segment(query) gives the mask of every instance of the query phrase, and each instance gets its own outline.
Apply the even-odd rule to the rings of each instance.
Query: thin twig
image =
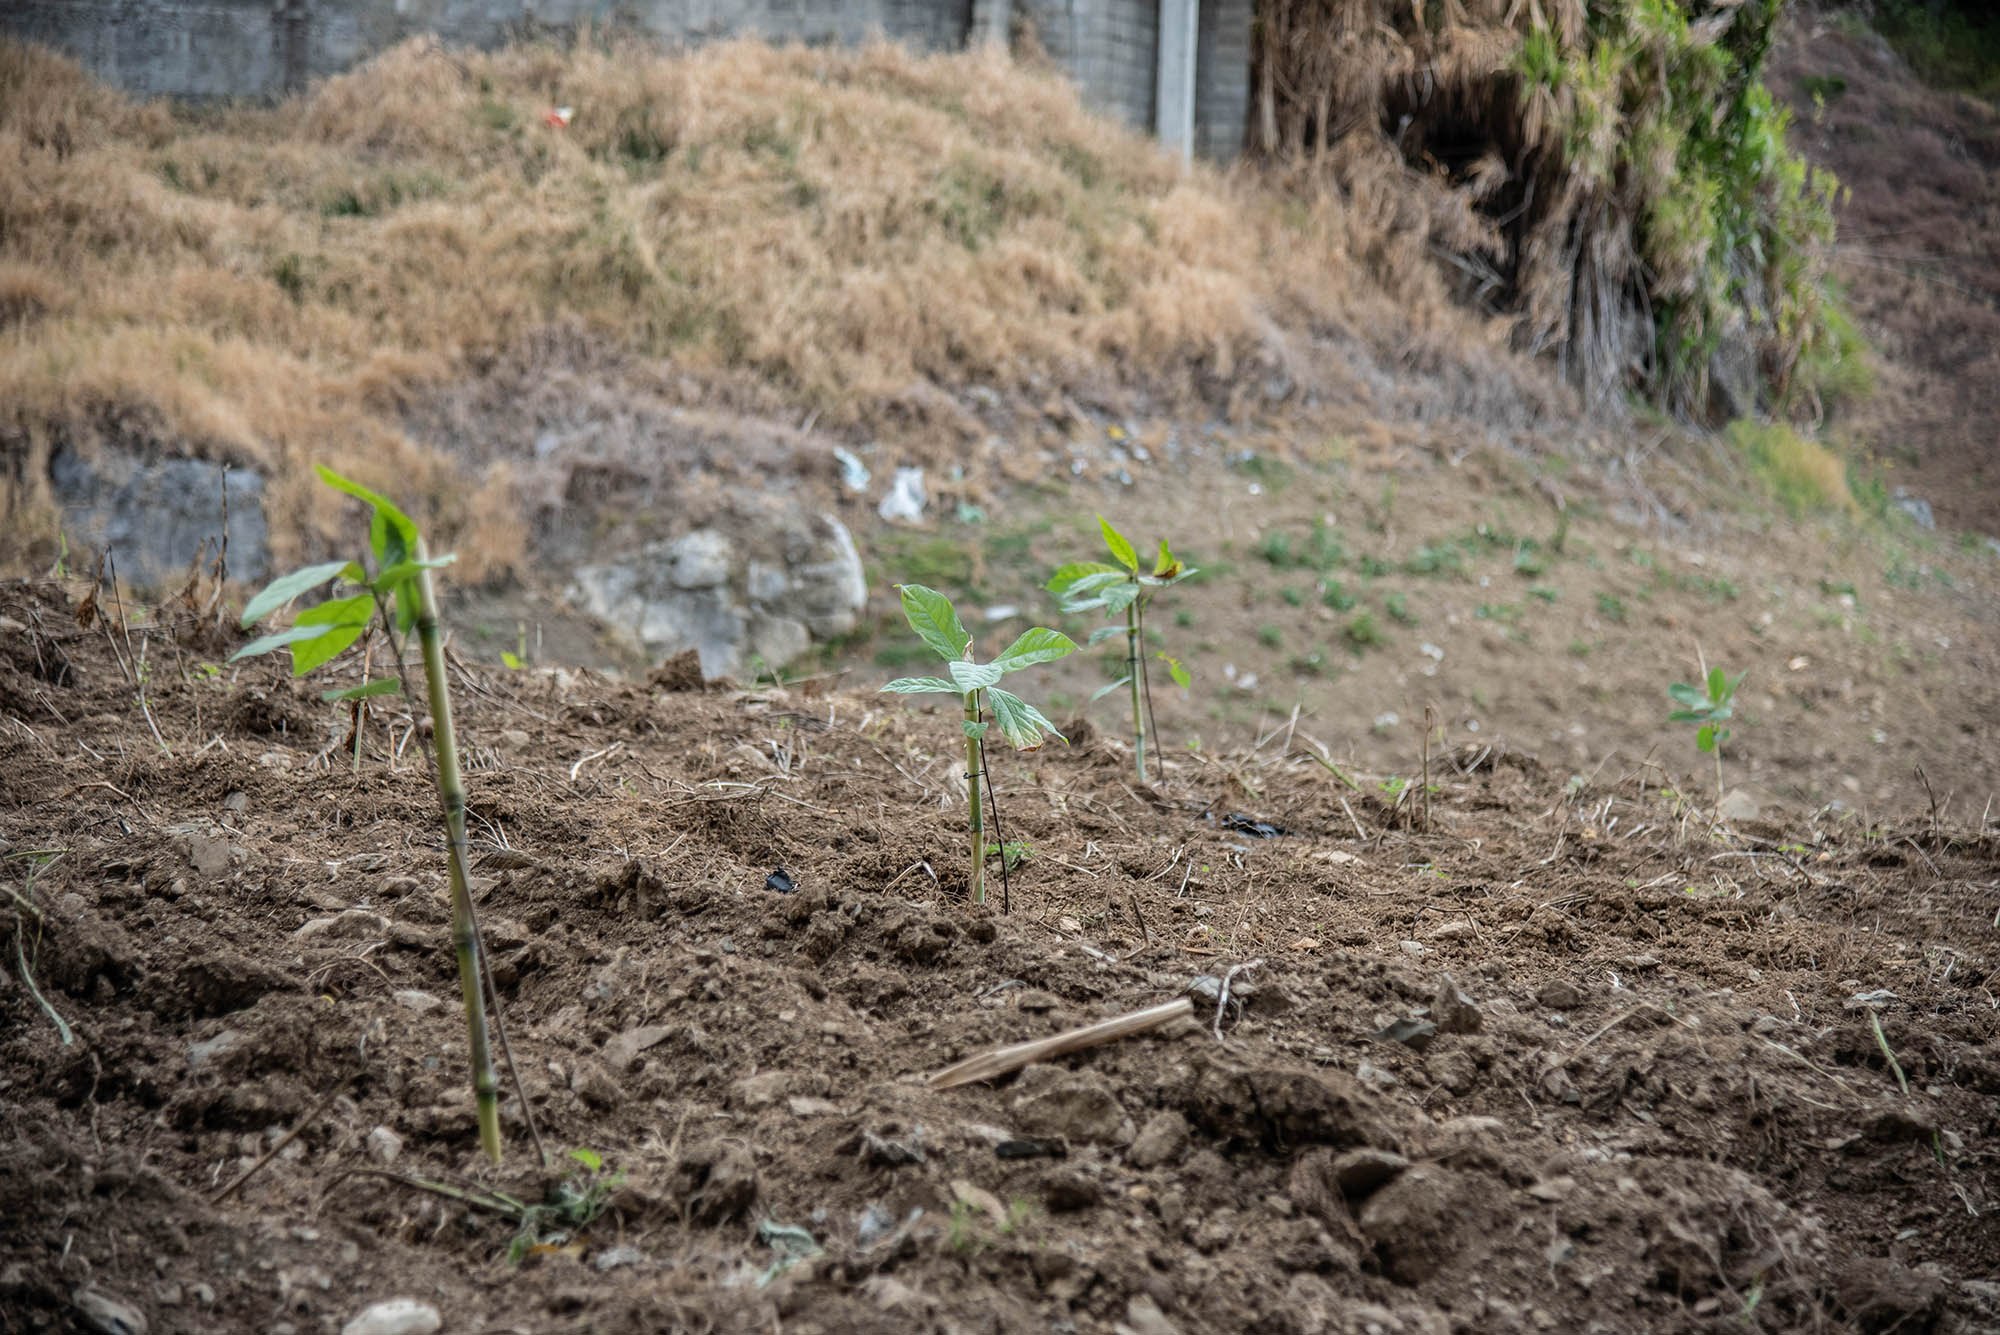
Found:
[[[295,1139],[317,1119],[342,1091],[353,1077],[342,1076],[303,1117],[260,1158],[234,1180],[209,1197],[210,1205],[218,1204],[237,1191],[252,1177],[272,1161]]]
[[[941,1090],[1002,1076],[1040,1060],[1079,1051],[1121,1038],[1156,1030],[1192,1014],[1192,1000],[1182,996],[1173,1001],[1075,1029],[1044,1039],[992,1050],[956,1064],[929,1077],[930,1087]]]
[[[1234,978],[1239,972],[1261,966],[1265,961],[1261,958],[1232,966],[1224,975],[1218,993],[1218,1002],[1216,1015],[1213,1027],[1214,1035],[1218,1042],[1224,1042],[1221,1027],[1229,998],[1230,988]]]

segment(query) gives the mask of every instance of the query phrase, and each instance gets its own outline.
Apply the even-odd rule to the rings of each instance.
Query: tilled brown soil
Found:
[[[1123,744],[1082,724],[1067,747],[995,763],[1006,840],[1030,846],[999,905],[967,906],[956,716],[870,695],[609,684],[583,674],[461,674],[458,687],[484,928],[522,1082],[552,1156],[586,1146],[624,1177],[593,1224],[543,1228],[524,1260],[506,1259],[515,1223],[436,1188],[540,1200],[547,1185],[510,1090],[507,1168],[487,1170],[475,1141],[434,794],[407,715],[371,721],[354,767],[342,715],[268,666],[206,674],[227,645],[134,637],[150,667],[143,711],[101,632],[81,630],[59,589],[0,584],[0,948],[0,1330],[337,1331],[370,1305],[400,1296],[435,1306],[447,1331],[873,1330],[1286,1332],[1985,1331],[2000,1329],[2000,1022],[1993,963],[2000,834],[1805,814],[1714,832],[1643,773],[1601,775],[1579,791],[1526,755],[1473,746],[1437,757],[1430,831],[1368,781],[1351,790],[1275,738],[1247,755],[1177,758],[1152,789],[1134,784]],[[1195,984],[1195,1018],[984,1083],[937,1091],[924,1077],[964,1057],[1183,996]]]

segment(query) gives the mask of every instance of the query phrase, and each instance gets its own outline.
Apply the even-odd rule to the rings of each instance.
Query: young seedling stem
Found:
[[[415,577],[418,605],[416,627],[426,675],[436,758],[436,779],[446,825],[452,938],[457,957],[466,1017],[479,1135],[482,1148],[495,1164],[503,1159],[498,1113],[498,1088],[490,1052],[480,965],[480,944],[475,927],[469,886],[464,786],[449,696],[440,619],[430,570],[421,567]],[[422,539],[416,543],[415,556],[420,563],[428,558]]]
[[[1157,724],[1151,724],[1150,684],[1143,655],[1145,606],[1153,593],[1195,573],[1174,557],[1166,540],[1160,543],[1158,557],[1150,573],[1144,571],[1132,542],[1099,514],[1100,533],[1116,565],[1102,562],[1075,562],[1064,565],[1053,574],[1046,587],[1057,595],[1062,612],[1073,613],[1098,609],[1113,617],[1123,614],[1127,651],[1125,677],[1100,690],[1093,699],[1124,686],[1129,688],[1135,773],[1138,783],[1150,783],[1147,761],[1149,738],[1157,740]],[[1184,687],[1190,682],[1187,671],[1177,660],[1161,653],[1176,683]],[[1092,644],[1119,633],[1113,625],[1092,633]]]
[[[1046,735],[1061,736],[1037,709],[998,684],[1006,674],[1065,656],[1077,647],[1067,636],[1044,627],[1032,627],[992,661],[982,664],[972,660],[972,639],[946,597],[922,585],[898,585],[904,612],[911,629],[946,663],[950,676],[900,678],[882,687],[884,691],[902,694],[946,693],[958,698],[961,706],[969,819],[970,897],[974,904],[985,903],[984,863],[987,850],[981,781],[991,793],[990,773],[986,772],[984,738],[994,725],[1015,748],[1026,750],[1038,748]],[[993,719],[989,723],[983,715],[986,703],[992,705]],[[1002,849],[1003,894],[1007,873]]]

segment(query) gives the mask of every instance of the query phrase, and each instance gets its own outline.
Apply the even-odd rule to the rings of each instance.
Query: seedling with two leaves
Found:
[[[1133,543],[1101,515],[1097,517],[1105,544],[1116,563],[1074,562],[1059,567],[1046,586],[1058,598],[1061,611],[1073,613],[1102,609],[1108,617],[1124,617],[1124,625],[1103,627],[1089,637],[1092,645],[1123,632],[1127,642],[1127,675],[1097,691],[1093,700],[1122,687],[1130,688],[1136,776],[1141,784],[1149,782],[1147,763],[1148,722],[1150,699],[1142,648],[1146,605],[1154,594],[1197,573],[1174,557],[1167,540],[1162,539],[1150,574],[1144,570]],[[1186,687],[1191,679],[1184,665],[1164,652],[1157,654],[1178,686]]]
[[[1748,672],[1741,673],[1732,681],[1721,666],[1709,670],[1701,687],[1684,683],[1674,683],[1668,687],[1669,696],[1681,707],[1669,713],[1668,721],[1697,724],[1696,742],[1699,750],[1714,757],[1718,802],[1724,794],[1720,744],[1730,736],[1730,729],[1720,726],[1733,717],[1733,698]]]
[[[945,693],[959,698],[962,708],[970,830],[971,900],[984,904],[984,863],[991,846],[987,844],[980,784],[984,769],[984,741],[992,725],[1018,750],[1037,750],[1047,736],[1062,736],[1034,706],[998,685],[1005,675],[1068,655],[1078,647],[1064,634],[1041,626],[1028,629],[992,661],[981,664],[972,659],[972,639],[947,597],[925,586],[907,584],[897,586],[908,625],[946,663],[949,677],[908,677],[889,682],[882,691],[904,694]],[[988,722],[984,711],[990,703],[993,716]]]
[[[362,560],[331,561],[282,575],[253,598],[241,616],[244,627],[262,621],[304,594],[333,583],[337,595],[300,612],[290,627],[255,639],[232,655],[232,661],[288,649],[296,676],[302,676],[340,657],[379,624],[392,649],[398,675],[321,693],[327,701],[357,701],[405,690],[401,672],[404,640],[413,629],[418,637],[427,682],[438,791],[442,803],[448,854],[453,939],[458,958],[481,1144],[494,1163],[501,1160],[497,1082],[490,1053],[476,916],[468,888],[465,789],[455,739],[439,615],[430,572],[455,560],[450,554],[431,558],[416,524],[388,499],[321,466],[317,471],[324,483],[368,505],[372,574]]]

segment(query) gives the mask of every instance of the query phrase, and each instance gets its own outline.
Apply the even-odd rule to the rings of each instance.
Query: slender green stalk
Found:
[[[447,832],[452,934],[457,955],[468,1030],[480,1140],[485,1153],[496,1164],[502,1160],[496,1075],[492,1064],[478,958],[479,946],[468,883],[465,791],[452,718],[439,614],[430,570],[421,568],[415,575],[420,610],[416,623],[424,663],[433,728],[437,781]],[[414,555],[420,561],[428,558],[421,540]]]
[[[1142,708],[1140,663],[1141,627],[1139,600],[1135,599],[1127,609],[1128,667],[1135,744],[1134,753],[1137,778],[1140,784],[1148,783],[1146,756],[1147,736]]]
[[[985,902],[984,877],[984,860],[985,850],[983,810],[980,784],[982,743],[980,738],[968,734],[965,739],[967,788],[969,804],[971,871],[970,891],[972,902],[979,905]],[[963,694],[964,718],[967,724],[977,726],[982,719],[977,690]]]

